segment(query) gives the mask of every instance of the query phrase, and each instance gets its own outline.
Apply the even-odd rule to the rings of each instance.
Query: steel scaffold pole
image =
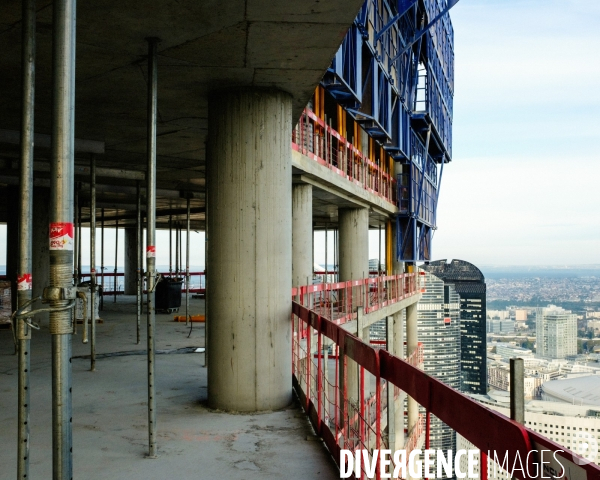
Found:
[[[91,362],[90,367],[91,371],[95,371],[96,355],[96,319],[95,315],[96,287],[96,259],[95,255],[96,247],[96,159],[93,154],[91,158],[90,175],[90,194],[91,198],[90,219],[90,259],[91,291],[90,295],[91,305],[91,330],[90,353]],[[84,321],[88,322],[85,314]]]
[[[32,299],[32,253],[33,175],[34,133],[35,77],[35,55],[36,51],[35,36],[35,0],[25,0],[22,4],[22,111],[19,213],[19,253],[17,299],[17,308],[21,308]],[[16,331],[18,358],[18,424],[17,479],[29,478],[29,430],[30,400],[29,394],[30,374],[30,348],[31,330],[24,320],[17,320]]]
[[[50,226],[50,288],[56,291],[73,288],[73,231],[74,155],[75,59],[76,0],[55,0],[53,4],[53,86],[51,172]],[[52,336],[52,420],[53,480],[72,480],[72,434],[71,359],[73,326],[71,309],[65,309],[71,302],[54,297],[50,300],[49,329]]]
[[[149,457],[153,458],[157,456],[156,423],[155,370],[155,296],[154,292],[156,276],[155,265],[156,245],[156,139],[157,115],[157,38],[148,38],[148,87],[147,110],[147,153],[148,157],[147,172],[147,217],[146,266],[147,292],[147,345],[148,377],[148,417],[149,439]]]

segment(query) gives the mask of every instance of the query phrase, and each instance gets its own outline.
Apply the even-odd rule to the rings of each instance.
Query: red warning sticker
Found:
[[[156,247],[154,246],[147,246],[146,251],[146,257],[149,258],[155,258],[156,256]]]
[[[17,290],[21,291],[22,290],[31,290],[32,288],[32,274],[30,273],[26,273],[18,277],[17,284]]]
[[[50,239],[49,248],[51,250],[73,250],[73,244],[74,230],[73,223],[65,222],[58,223],[50,223],[49,241]]]

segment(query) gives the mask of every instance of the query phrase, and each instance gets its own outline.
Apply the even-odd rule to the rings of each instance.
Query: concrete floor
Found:
[[[305,416],[296,403],[285,410],[253,415],[229,414],[205,408],[207,378],[203,354],[194,353],[157,355],[157,386],[159,458],[147,460],[146,355],[102,357],[105,353],[145,350],[145,317],[142,318],[142,343],[135,346],[135,297],[120,296],[116,305],[106,296],[102,323],[97,327],[97,372],[89,372],[89,359],[80,357],[89,354],[89,345],[81,345],[81,335],[73,338],[73,426],[74,478],[97,479],[186,479],[339,478],[339,474],[328,452],[314,434]],[[31,364],[31,466],[30,477],[34,479],[51,478],[51,391],[50,336],[46,325],[33,334]],[[17,383],[16,366],[10,330],[1,330],[0,335],[0,480],[16,478]],[[173,323],[171,315],[157,314],[157,350],[168,350],[204,346],[204,326],[196,323],[190,337],[184,324]],[[204,300],[191,300],[192,314],[204,313]]]

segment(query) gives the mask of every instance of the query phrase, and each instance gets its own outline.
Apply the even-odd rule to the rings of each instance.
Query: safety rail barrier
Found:
[[[423,276],[412,273],[387,276],[382,276],[350,281],[333,283],[324,283],[297,287],[292,290],[292,294],[303,305],[308,305],[314,311],[338,324],[343,324],[356,318],[357,307],[362,307],[365,314],[371,313],[416,294],[420,292]]]
[[[102,276],[105,279],[103,295],[122,295],[124,292],[124,272],[107,272],[103,274],[101,273],[96,273],[96,281],[100,286],[102,283]],[[205,277],[205,272],[190,272],[190,293],[205,293],[206,282]],[[164,271],[166,272],[158,272],[165,277],[177,277],[185,281],[185,272],[180,271],[177,273]],[[90,273],[82,273],[80,277],[82,281],[88,281],[90,278]],[[185,291],[185,282],[182,287]],[[123,277],[123,282],[118,280]]]
[[[409,355],[405,359],[406,362],[419,369],[423,369],[424,363],[424,348],[422,342],[418,342],[417,348]],[[373,348],[380,349],[387,349],[387,342],[384,340],[376,340],[372,339],[368,342]],[[405,347],[407,342],[404,342]]]
[[[305,108],[292,134],[292,148],[306,156],[314,160],[355,184],[361,186],[366,190],[394,204],[396,203],[396,181],[393,175],[384,172],[382,168],[371,160],[342,135],[309,110]]]
[[[525,471],[514,470],[513,475],[521,479],[538,478],[532,474],[545,460],[547,466],[549,457],[559,458],[570,470],[569,478],[600,478],[600,468],[539,434],[467,397],[386,350],[374,348],[329,319],[293,300],[291,320],[293,332],[292,353],[292,371],[294,388],[316,432],[324,442],[339,465],[341,449],[365,450],[372,456],[375,449],[388,448],[389,443],[382,432],[382,418],[384,411],[382,392],[386,382],[402,390],[425,409],[425,449],[430,445],[428,431],[430,415],[434,415],[464,437],[482,452],[495,451],[496,458],[503,459],[506,454],[510,465],[520,462]],[[348,392],[348,360],[355,362],[359,369],[358,392]],[[338,352],[337,358],[328,358],[329,345],[334,345]],[[533,449],[552,451],[540,460],[539,451],[534,455],[528,455]],[[487,461],[482,453],[482,478],[487,478]],[[313,334],[302,338],[302,331],[312,329]],[[382,472],[378,464],[375,478],[381,478]],[[361,478],[365,478],[364,463]],[[412,449],[417,444],[412,439]]]

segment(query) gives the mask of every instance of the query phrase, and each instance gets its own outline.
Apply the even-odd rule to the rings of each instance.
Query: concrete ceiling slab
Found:
[[[294,97],[294,117],[297,118],[332,59],[361,5],[363,0],[233,0],[224,2],[220,0],[98,0],[77,2],[76,86],[76,118],[75,133],[78,138],[106,142],[106,154],[97,156],[98,166],[145,169],[146,135],[147,37],[155,36],[161,39],[158,50],[159,79],[158,84],[158,167],[164,177],[183,186],[204,184],[205,144],[208,126],[207,96],[216,89],[240,86],[275,87],[288,92]],[[0,94],[0,129],[20,130],[21,100],[21,0],[3,0],[0,4]],[[37,31],[35,132],[49,134],[51,129],[52,77],[52,0],[37,0]],[[14,150],[0,143],[0,157],[14,158]],[[35,154],[48,157],[48,150]]]

